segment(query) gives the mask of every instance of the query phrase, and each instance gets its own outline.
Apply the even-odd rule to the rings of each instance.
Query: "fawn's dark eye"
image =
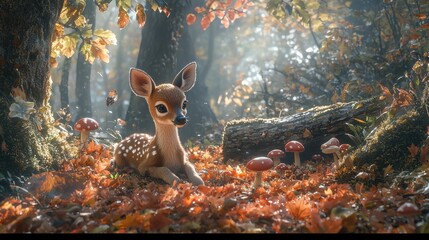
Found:
[[[155,106],[158,112],[161,113],[166,113],[167,111],[167,109],[165,105],[164,104],[160,104]]]
[[[186,109],[188,101],[189,100],[185,100],[182,105],[182,108],[183,110]]]

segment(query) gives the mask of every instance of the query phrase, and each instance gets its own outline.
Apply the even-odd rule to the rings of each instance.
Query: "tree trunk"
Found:
[[[63,64],[62,72],[61,81],[59,88],[60,92],[60,97],[61,107],[66,113],[70,113],[69,104],[69,93],[68,95],[69,87],[69,75],[71,64],[71,58],[65,58]]]
[[[0,152],[0,171],[22,174],[26,174],[36,170],[47,170],[59,157],[54,159],[55,152],[47,142],[43,135],[47,133],[40,124],[36,123],[37,114],[48,118],[52,116],[48,100],[51,93],[50,64],[51,38],[53,29],[63,5],[63,0],[40,0],[36,1],[14,0],[1,0],[0,5],[0,113],[0,123],[4,132],[4,139],[7,146],[7,150]],[[22,91],[20,95],[29,102],[34,102],[37,113],[32,115],[29,120],[8,116],[9,108],[14,101],[11,95],[13,89]]]
[[[305,147],[305,151],[300,154],[303,160],[310,159],[313,154],[317,153],[321,153],[320,146],[332,137],[337,137],[341,143],[350,143],[348,137],[344,135],[347,129],[345,123],[350,123],[355,118],[361,118],[365,115],[369,115],[381,110],[386,104],[377,97],[360,102],[338,103],[327,106],[316,107],[303,112],[284,117],[278,118],[265,119],[235,120],[227,123],[224,130],[222,146],[225,161],[229,159],[242,160],[250,160],[250,158],[257,156],[266,156],[268,152],[274,149],[279,149],[284,150],[284,145],[291,140],[299,140]],[[287,153],[283,160],[292,163],[293,158],[292,153]]]
[[[184,25],[186,12],[184,9],[187,3],[180,1],[176,1],[170,5],[171,15],[167,18],[164,14],[153,11],[148,11],[146,24],[142,31],[142,38],[136,67],[145,71],[153,78],[156,84],[167,83],[171,83],[175,75],[182,68],[188,63],[195,60],[194,51],[186,28]],[[207,92],[202,79],[198,79],[198,73],[195,87],[191,91],[187,92],[187,97],[190,101],[188,110],[189,122],[180,133],[182,141],[183,140],[201,133],[197,129],[210,120],[213,120],[214,115],[211,111],[207,98]],[[142,98],[131,94],[130,103],[126,116],[126,124],[122,134],[125,136],[135,132],[142,132],[154,134],[154,126],[153,121],[148,111],[146,101]],[[145,8],[151,8],[149,3]],[[183,37],[187,40],[181,39]]]
[[[92,117],[91,91],[90,90],[90,81],[92,64],[86,61],[84,56],[79,50],[76,69],[76,87],[75,92],[77,100],[77,109],[76,120],[77,120],[83,117]],[[94,0],[87,0],[85,8],[82,14],[88,21],[92,26],[92,32],[95,29],[96,11]]]
[[[206,131],[206,127],[218,121],[209,104],[207,88],[205,84],[205,77],[207,76],[207,72],[210,66],[211,62],[205,62],[204,65],[200,64],[197,68],[197,80],[193,89],[186,93],[187,99],[189,101],[188,108],[188,112],[189,122],[186,127],[181,133],[181,139],[184,140],[194,137],[207,135]],[[197,58],[195,54],[194,41],[191,37],[188,26],[185,24],[179,44],[179,49],[177,55],[178,63],[175,72],[178,72],[184,66],[190,62],[196,60]],[[211,39],[208,47],[213,47],[214,41],[215,40]],[[210,49],[208,49],[208,50],[210,54]],[[210,132],[212,129],[209,129]]]

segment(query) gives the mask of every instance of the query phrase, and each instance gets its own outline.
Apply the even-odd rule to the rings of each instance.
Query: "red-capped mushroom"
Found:
[[[77,121],[74,126],[74,129],[77,131],[81,132],[81,143],[85,143],[89,136],[90,132],[95,130],[99,128],[99,125],[97,121],[91,118],[89,118],[85,117],[87,118],[82,118]]]
[[[252,171],[255,171],[256,173],[255,179],[254,182],[253,187],[256,188],[260,187],[262,184],[262,172],[267,170],[273,167],[273,160],[267,157],[257,157],[252,159],[246,164],[246,168]]]
[[[279,149],[274,149],[270,151],[267,155],[267,157],[271,158],[274,162],[274,166],[276,166],[280,164],[281,163],[280,158],[285,156],[285,155],[284,151],[283,151]]]
[[[297,167],[301,166],[300,160],[299,153],[304,151],[305,149],[303,145],[298,141],[290,141],[285,144],[285,151],[288,152],[293,152],[294,154],[294,163]]]
[[[414,222],[414,216],[421,214],[419,209],[415,204],[408,202],[407,202],[403,204],[397,209],[397,213],[407,218],[407,220],[409,224],[413,224]]]
[[[343,144],[339,145],[340,150],[339,151],[340,154],[345,154],[351,146],[348,144]]]
[[[282,175],[287,171],[285,170],[290,170],[288,166],[284,163],[282,163],[278,164],[275,168],[276,172],[281,175]]]

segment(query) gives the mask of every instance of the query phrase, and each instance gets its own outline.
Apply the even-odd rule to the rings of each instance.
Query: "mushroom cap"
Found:
[[[403,204],[397,209],[397,213],[402,215],[405,216],[414,216],[420,214],[420,212],[418,208],[415,204],[408,202],[407,202]]]
[[[328,141],[321,145],[321,150],[322,150],[328,147],[333,146],[339,146],[340,144],[339,140],[337,138],[333,137],[332,138],[328,140]]]
[[[298,141],[293,141],[295,140],[291,141],[290,141],[285,144],[285,151],[288,152],[303,152],[305,149],[303,145]]]
[[[269,169],[272,168],[274,163],[273,162],[270,158],[266,157],[257,157],[252,159],[246,164],[246,168],[252,171],[264,171]]]
[[[282,163],[278,164],[275,168],[275,170],[280,171],[290,170],[290,167],[288,166],[284,163]]]
[[[332,154],[337,152],[341,149],[340,148],[339,146],[332,145],[334,146],[325,147],[327,148],[322,149],[322,152],[325,154]]]
[[[341,153],[345,153],[351,146],[348,144],[343,144],[339,145],[340,150],[338,151]]]
[[[267,157],[271,158],[278,157],[284,157],[285,155],[284,151],[283,151],[279,149],[274,149],[270,151],[267,155]]]
[[[323,159],[323,158],[320,154],[316,154],[312,156],[312,160],[317,161],[322,161]]]
[[[74,128],[77,131],[91,131],[95,130],[99,128],[99,125],[97,121],[91,118],[86,117],[80,119],[75,123]]]

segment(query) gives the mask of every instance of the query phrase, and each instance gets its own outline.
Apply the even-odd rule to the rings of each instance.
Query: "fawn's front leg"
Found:
[[[182,180],[168,168],[166,167],[147,167],[149,168],[141,169],[139,167],[139,171],[142,175],[143,174],[147,171],[151,177],[157,178],[162,180],[172,186],[175,180],[178,184]]]
[[[200,176],[199,176],[191,162],[185,161],[184,170],[189,180],[189,181],[193,183],[193,185],[204,185],[204,182]]]

